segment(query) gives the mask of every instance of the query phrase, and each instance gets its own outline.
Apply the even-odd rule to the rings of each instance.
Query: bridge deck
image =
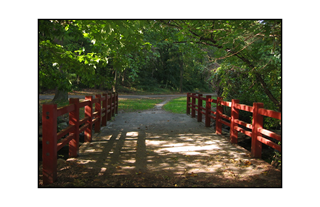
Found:
[[[153,110],[140,112],[118,114],[114,122],[108,122],[107,126],[103,128],[99,134],[95,134],[91,143],[84,143],[80,148],[78,158],[71,158],[67,160],[75,162],[85,165],[88,168],[96,168],[101,169],[101,173],[111,173],[117,175],[126,174],[127,170],[132,170],[153,172],[170,171],[175,174],[180,175],[187,173],[206,174],[221,176],[234,176],[239,178],[243,178],[249,176],[259,175],[262,179],[267,175],[267,171],[274,168],[270,165],[262,160],[251,158],[248,151],[236,145],[231,144],[227,137],[215,134],[213,128],[204,127],[204,123],[198,122],[195,119],[183,114],[173,114],[160,110]]]

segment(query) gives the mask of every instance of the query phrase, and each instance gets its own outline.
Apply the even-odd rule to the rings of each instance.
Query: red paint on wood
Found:
[[[107,121],[110,121],[112,116],[111,109],[112,98],[112,94],[108,93],[107,92],[108,96],[108,97],[107,101],[108,100],[107,104],[108,106],[108,110],[109,108],[107,115]]]
[[[79,145],[79,104],[79,98],[70,98],[69,101],[70,104],[74,104],[75,110],[69,113],[69,124],[70,126],[74,126],[74,128],[73,132],[69,133],[69,136],[73,136],[73,137],[69,142],[69,157],[78,157]]]
[[[97,113],[97,122],[95,124],[95,132],[100,132],[101,118],[101,95],[95,95],[96,99],[98,99],[98,101],[95,105],[95,110]]]
[[[264,116],[266,116],[274,118],[281,120],[281,114],[282,113],[271,110],[264,109],[260,109],[259,108],[258,113]]]
[[[118,114],[118,93],[116,93],[115,102],[115,114]]]
[[[107,126],[107,94],[104,93],[103,95],[104,99],[102,104],[102,108],[103,108],[105,113],[103,117],[102,115],[102,121],[101,125],[103,126]]]
[[[198,107],[197,121],[200,122],[202,121],[202,115],[201,111],[203,110],[201,110],[202,104],[202,98],[201,100],[202,94],[198,94],[198,102],[197,109]]]
[[[235,104],[235,108],[238,109],[245,111],[251,112],[252,114],[253,110],[253,107],[247,105],[241,104]]]
[[[75,127],[71,125],[69,125],[69,126],[62,130],[57,134],[57,140],[61,139],[63,136],[75,130]]]
[[[206,127],[210,127],[210,120],[211,122],[210,118],[211,106],[211,102],[209,102],[209,99],[211,99],[211,97],[212,96],[208,95],[206,97],[206,101],[205,116],[205,125]]]
[[[257,140],[262,143],[267,145],[281,152],[281,146],[277,144],[276,144],[273,142],[261,136],[257,136]]]
[[[194,94],[192,92],[192,102],[191,113],[191,117],[194,118],[195,116],[195,106],[194,108],[196,100],[196,99]]]
[[[239,100],[233,99],[232,100],[231,111],[231,115],[230,132],[230,139],[231,143],[237,144],[238,140],[238,131],[234,129],[239,125],[234,120],[239,118],[239,109],[237,109],[234,105],[239,103]]]
[[[57,109],[57,117],[58,117],[64,114],[68,113],[72,111],[74,111],[74,109],[75,109],[73,104],[69,104],[68,106],[61,107]]]
[[[42,150],[43,170],[43,184],[45,185],[50,184],[56,181],[57,177],[57,105],[55,104],[43,104],[42,111],[43,109],[42,118],[42,128],[43,132],[42,137]]]
[[[258,113],[259,108],[263,108],[263,103],[253,103],[253,108],[252,133],[252,140],[251,151],[252,157],[259,158],[261,158],[262,145],[261,144],[257,139],[258,136],[261,136],[261,134],[262,133],[258,132],[258,128],[263,128],[263,116]]]
[[[265,129],[259,128],[258,127],[258,132],[262,133],[262,134],[270,137],[275,139],[279,141],[281,141],[281,136],[271,131]]]
[[[86,100],[90,100],[90,105],[89,103],[86,107],[85,105],[85,116],[88,117],[89,117],[87,121],[88,126],[85,130],[85,136],[84,141],[87,142],[91,142],[92,140],[92,120],[93,114],[92,103],[93,97],[91,96],[85,96],[85,97]]]
[[[63,139],[61,142],[57,143],[57,151],[58,151],[69,142],[73,139],[75,135],[74,134],[70,134],[70,135]],[[69,154],[70,152],[70,144],[69,146]]]
[[[235,130],[236,130],[250,137],[252,137],[252,132],[245,130],[244,129],[237,126],[236,128],[235,126]]]
[[[236,123],[246,127],[247,128],[252,129],[252,125],[248,123],[241,121],[237,119],[234,120],[235,122]]]
[[[222,132],[222,123],[218,120],[221,120],[221,114],[223,114],[223,109],[221,103],[223,99],[221,98],[223,97],[217,97],[217,101],[216,114],[216,132],[217,134],[221,134]]]

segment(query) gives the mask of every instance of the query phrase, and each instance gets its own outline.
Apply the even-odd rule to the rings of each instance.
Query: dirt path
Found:
[[[180,187],[184,186],[191,187],[233,187],[237,186],[244,187],[281,187],[281,172],[262,160],[250,158],[248,151],[238,146],[230,144],[228,138],[215,134],[212,127],[208,128],[201,122],[184,114],[174,114],[164,111],[162,107],[170,98],[147,111],[118,114],[113,122],[108,122],[107,126],[103,128],[99,134],[95,134],[91,143],[85,143],[79,148],[80,156],[76,158],[69,158],[66,162],[77,166],[83,171],[90,171],[90,177],[86,178],[85,186],[128,187]]]

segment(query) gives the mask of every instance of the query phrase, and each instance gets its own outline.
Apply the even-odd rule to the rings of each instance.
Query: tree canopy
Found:
[[[264,102],[266,107],[275,110],[281,111],[281,68],[282,20],[265,20],[39,20],[39,82],[41,88],[55,89],[67,92],[77,87],[98,87],[116,91],[118,86],[125,87],[134,87],[152,91],[162,87],[175,91],[184,92],[198,90],[208,91],[215,90],[227,100],[232,98],[239,99],[241,103]]]

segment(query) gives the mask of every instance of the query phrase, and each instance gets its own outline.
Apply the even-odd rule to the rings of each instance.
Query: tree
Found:
[[[279,82],[281,72],[281,20],[161,20],[163,24],[179,30],[179,43],[193,43],[205,45],[218,48],[211,60],[217,62],[223,60],[224,68],[240,68],[248,73],[249,77],[255,84],[259,84],[264,93],[279,111],[281,111],[281,94],[279,97],[279,88],[281,88],[281,81]],[[276,81],[272,80],[279,79]]]

